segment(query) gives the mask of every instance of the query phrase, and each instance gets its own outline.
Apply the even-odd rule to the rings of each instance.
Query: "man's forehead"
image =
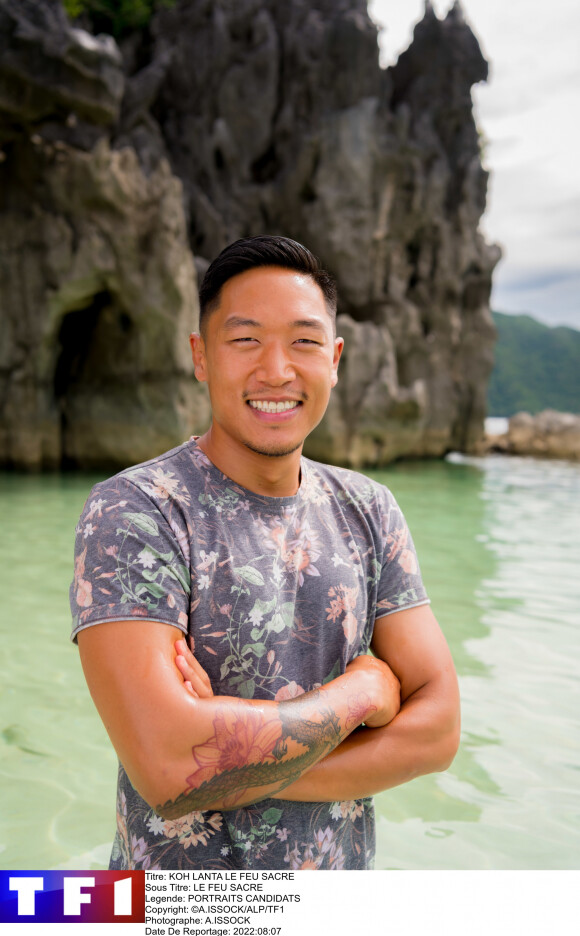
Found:
[[[248,269],[234,275],[224,283],[208,311],[214,321],[214,328],[231,330],[240,326],[259,328],[264,320],[272,321],[272,312],[278,311],[280,320],[284,319],[286,327],[300,327],[325,331],[329,324],[335,334],[334,309],[330,308],[323,290],[313,276],[300,270],[275,266],[263,266]]]
[[[323,292],[316,280],[309,273],[289,268],[274,266],[262,266],[248,269],[231,276],[222,286],[221,292],[238,292],[276,288],[288,290],[296,290],[325,298]]]

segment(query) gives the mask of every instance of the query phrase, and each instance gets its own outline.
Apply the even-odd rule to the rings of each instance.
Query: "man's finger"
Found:
[[[211,686],[211,682],[206,672],[188,648],[186,642],[182,639],[178,639],[175,644],[176,654],[176,666],[183,677],[185,681],[190,681],[197,694],[201,697],[209,697],[213,696],[213,691]]]

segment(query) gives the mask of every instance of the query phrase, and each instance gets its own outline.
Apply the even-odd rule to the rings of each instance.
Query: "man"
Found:
[[[323,417],[336,376],[344,340],[335,336],[336,292],[334,282],[308,250],[287,238],[267,236],[236,241],[210,265],[200,289],[200,334],[190,336],[196,377],[208,383],[213,419],[206,434],[95,487],[79,523],[71,600],[81,657],[90,691],[119,757],[118,818],[111,868],[369,868],[375,855],[372,794],[426,772],[447,768],[457,748],[459,724],[458,686],[449,651],[428,605],[407,526],[389,490],[357,473],[313,463],[301,456],[304,439]]]

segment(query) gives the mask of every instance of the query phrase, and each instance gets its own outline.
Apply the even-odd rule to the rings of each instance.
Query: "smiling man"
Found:
[[[428,604],[409,531],[394,498],[385,487],[355,472],[314,463],[302,456],[303,441],[324,415],[336,377],[344,341],[335,335],[336,291],[334,282],[307,248],[287,238],[263,236],[234,242],[209,267],[200,290],[200,333],[190,336],[196,377],[208,384],[213,418],[206,434],[95,487],[78,525],[74,583],[70,589],[74,627],[89,688],[119,758],[117,828],[110,868],[191,869],[269,868],[365,869],[374,866],[373,794],[419,775],[448,767],[457,748],[459,725],[458,687],[449,650]]]

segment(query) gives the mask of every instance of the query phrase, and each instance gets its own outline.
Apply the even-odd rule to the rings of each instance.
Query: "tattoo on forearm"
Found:
[[[320,705],[320,692],[316,690],[294,699],[281,702],[274,714],[268,716],[243,702],[236,704],[226,703],[214,718],[214,735],[205,742],[192,748],[195,769],[186,779],[187,787],[180,796],[157,807],[157,811],[169,819],[181,816],[189,811],[210,808],[208,804],[223,803],[223,808],[230,809],[254,800],[252,793],[261,787],[271,787],[264,796],[282,790],[331,750],[335,748],[354,725],[356,712],[362,711],[366,701],[354,696],[348,699],[349,709],[344,726],[332,707]]]

